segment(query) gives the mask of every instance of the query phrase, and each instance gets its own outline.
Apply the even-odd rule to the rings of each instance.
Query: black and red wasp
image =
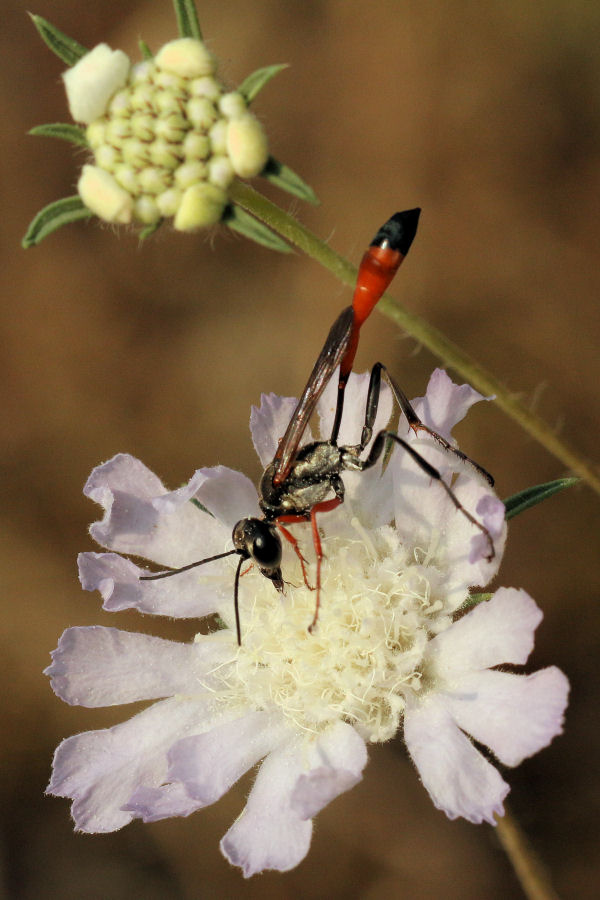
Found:
[[[239,609],[239,580],[243,563],[250,559],[281,593],[285,589],[281,569],[282,551],[281,534],[291,543],[300,561],[305,583],[309,587],[304,560],[296,540],[285,525],[310,521],[316,559],[315,610],[309,631],[317,624],[320,602],[322,550],[316,515],[333,510],[344,501],[343,471],[364,471],[374,466],[392,443],[400,445],[427,475],[441,485],[457,509],[486,536],[489,546],[488,560],[494,557],[494,544],[488,529],[466,510],[435,468],[405,440],[392,431],[382,430],[378,432],[366,457],[361,456],[372,439],[383,374],[412,431],[427,433],[446,450],[473,467],[492,485],[494,481],[485,470],[421,421],[405,395],[392,379],[383,364],[376,363],[371,372],[361,438],[356,446],[339,445],[337,441],[344,407],[345,388],[354,362],[361,327],[389,285],[411,246],[417,229],[420,208],[394,214],[379,230],[361,260],[352,304],[343,310],[333,324],[272,461],[263,472],[259,487],[259,504],[263,517],[242,518],[234,527],[232,535],[234,549],[157,575],[142,576],[141,580],[153,580],[170,576],[234,554],[240,557],[235,576],[234,604],[238,645],[241,641]],[[339,374],[336,408],[331,436],[326,440],[314,441],[301,446],[302,438],[319,399],[338,366]]]

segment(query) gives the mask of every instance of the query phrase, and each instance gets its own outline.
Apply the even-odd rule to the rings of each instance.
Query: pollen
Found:
[[[283,595],[274,591],[271,583],[256,571],[243,577],[240,592],[242,643],[230,665],[222,670],[224,701],[263,710],[277,705],[292,727],[317,735],[339,719],[354,726],[365,740],[378,743],[394,737],[403,717],[406,691],[420,690],[423,653],[439,616],[439,574],[433,566],[424,567],[400,545],[394,531],[387,526],[370,533],[367,543],[357,534],[323,538],[321,605],[317,624],[311,634],[308,629],[314,615],[316,594],[304,585],[299,565],[294,572],[294,555],[284,559],[286,577],[292,574]]]

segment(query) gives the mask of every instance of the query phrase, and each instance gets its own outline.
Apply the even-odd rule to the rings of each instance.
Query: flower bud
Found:
[[[184,193],[174,220],[174,226],[177,230],[186,231],[215,224],[221,219],[227,200],[226,192],[210,183],[200,182],[189,187]]]
[[[78,191],[85,205],[93,212],[105,221],[122,224],[127,224],[131,222],[133,210],[133,200],[129,193],[119,186],[115,179],[109,172],[96,166],[84,165],[78,184]]]
[[[180,38],[172,41],[163,46],[155,58],[156,65],[161,69],[168,71],[185,78],[193,78],[213,74],[216,68],[215,59],[202,42],[191,38]]]
[[[62,75],[64,82],[71,114],[74,120],[85,124],[89,124],[104,114],[110,99],[117,90],[125,85],[129,71],[130,63],[126,54],[119,50],[114,51],[106,44],[99,44]]]
[[[260,123],[253,114],[248,112],[239,118],[231,120],[227,129],[227,150],[236,174],[241,177],[252,177],[259,174],[266,164],[268,157],[268,147],[266,135]]]

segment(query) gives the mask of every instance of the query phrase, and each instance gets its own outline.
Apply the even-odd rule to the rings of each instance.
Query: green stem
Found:
[[[503,817],[496,817],[496,834],[510,861],[515,873],[528,900],[559,900],[558,896],[552,886],[546,871],[517,822],[507,809]]]
[[[445,366],[457,372],[484,395],[494,394],[497,405],[570,470],[578,475],[600,495],[600,473],[597,467],[581,457],[579,453],[560,437],[550,425],[530,410],[493,375],[451,341],[444,334],[415,314],[408,311],[395,298],[385,295],[378,306],[382,312],[439,358]],[[358,270],[299,222],[245,183],[236,180],[230,188],[231,199],[321,264],[343,283],[353,287]]]

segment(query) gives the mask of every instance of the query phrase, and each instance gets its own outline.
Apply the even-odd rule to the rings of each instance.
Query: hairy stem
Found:
[[[507,809],[503,817],[497,817],[496,835],[508,857],[518,879],[528,900],[560,900],[551,884],[547,872],[518,824]]]
[[[458,373],[483,394],[494,394],[496,404],[570,470],[578,475],[600,495],[600,471],[560,437],[548,423],[526,407],[516,394],[512,393],[493,375],[434,327],[415,314],[408,311],[394,298],[386,294],[379,303],[380,310],[402,328],[405,332],[425,346],[447,367]],[[299,222],[245,183],[236,180],[230,189],[230,197],[241,206],[326,268],[343,283],[353,287],[358,270]]]

